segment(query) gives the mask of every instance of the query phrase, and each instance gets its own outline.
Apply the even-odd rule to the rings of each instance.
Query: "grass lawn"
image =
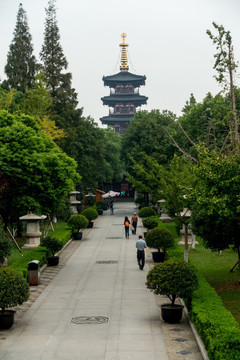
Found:
[[[233,314],[233,315],[240,326],[240,286],[238,283],[239,275],[238,270],[238,266],[230,273],[229,271],[237,261],[237,252],[235,252],[231,249],[224,250],[221,255],[208,249],[205,249],[200,238],[196,238],[199,243],[194,250],[189,249],[189,260],[200,272],[220,296],[226,308]],[[184,246],[180,246],[176,245],[176,248],[170,252],[170,256],[172,256],[183,259],[184,255]],[[170,232],[174,234],[174,223],[165,223],[164,227],[168,228]],[[181,237],[178,237],[174,240],[177,242],[181,240]]]
[[[23,272],[26,277],[28,263],[33,260],[40,260],[40,267],[45,263],[46,259],[46,249],[41,247],[37,247],[33,249],[22,249],[21,254],[18,250],[14,244],[14,247],[12,253],[8,258],[8,262],[9,266]],[[54,225],[54,233],[52,230],[48,232],[48,235],[54,236],[60,240],[65,244],[71,237],[71,231],[64,222],[60,222]],[[24,245],[26,239],[22,238],[18,238],[20,239],[16,239],[18,244],[20,248]]]

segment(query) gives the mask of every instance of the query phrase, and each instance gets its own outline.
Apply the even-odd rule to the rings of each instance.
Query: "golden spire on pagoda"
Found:
[[[121,53],[121,63],[120,70],[123,72],[127,72],[129,68],[128,66],[127,51],[128,44],[125,41],[126,37],[127,37],[126,33],[122,33],[121,36],[123,40],[122,42],[119,46],[122,48]]]

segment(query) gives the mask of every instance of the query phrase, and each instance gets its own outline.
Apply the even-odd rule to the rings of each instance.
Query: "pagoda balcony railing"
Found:
[[[120,89],[116,89],[118,90],[112,89],[110,89],[110,95],[125,95],[134,94],[139,95],[139,90],[138,88],[134,89],[126,88],[122,88]]]
[[[124,114],[135,114],[136,112],[136,108],[129,108],[131,107],[127,108],[123,107],[122,108],[114,109],[109,109],[109,115]]]

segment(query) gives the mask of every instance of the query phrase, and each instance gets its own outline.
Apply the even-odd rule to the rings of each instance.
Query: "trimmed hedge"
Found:
[[[152,216],[155,216],[156,214],[155,210],[150,207],[144,207],[140,209],[138,214],[140,218],[144,218]]]
[[[215,291],[201,275],[195,270],[197,274],[199,283],[199,287],[195,292],[191,304],[190,315],[193,322],[207,349],[209,358],[211,360],[240,360],[240,328],[232,315],[224,306],[221,299]]]
[[[158,226],[158,219],[155,217],[145,217],[147,218],[143,218],[142,222],[144,227],[146,227],[148,229],[152,229]]]

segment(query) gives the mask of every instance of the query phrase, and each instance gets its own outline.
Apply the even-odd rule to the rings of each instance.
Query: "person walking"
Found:
[[[139,235],[139,238],[136,243],[137,253],[137,260],[139,267],[140,270],[143,270],[145,263],[145,250],[144,250],[147,246],[145,240],[142,239],[142,235]]]
[[[114,203],[115,202],[111,201],[110,206],[110,215],[113,215],[114,213]]]
[[[125,237],[128,238],[129,238],[129,230],[130,222],[127,216],[126,216],[124,221],[125,231]]]
[[[131,223],[134,229],[132,231],[133,234],[136,234],[136,230],[137,226],[138,218],[136,214],[137,213],[134,213],[131,219]]]

